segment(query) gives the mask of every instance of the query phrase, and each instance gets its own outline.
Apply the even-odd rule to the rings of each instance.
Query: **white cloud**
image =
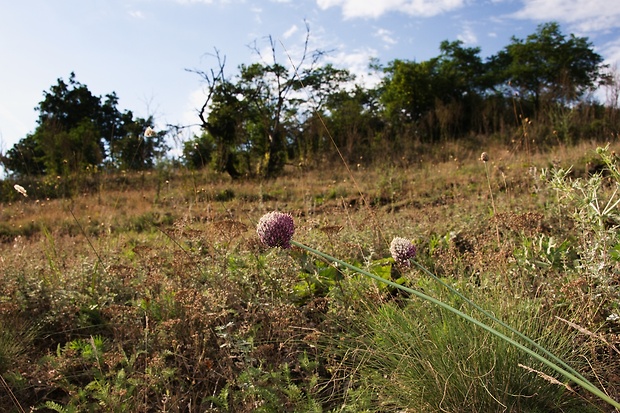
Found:
[[[369,87],[374,87],[381,81],[381,77],[379,73],[369,71],[369,64],[372,58],[376,57],[378,54],[376,50],[370,48],[366,49],[353,51],[352,53],[341,52],[329,56],[328,62],[333,64],[336,67],[346,69],[352,74],[356,75],[356,83]]]
[[[145,19],[145,14],[138,10],[132,10],[127,13],[131,16],[130,17],[138,19]]]
[[[344,19],[361,18],[377,18],[389,12],[399,12],[414,16],[428,17],[437,15],[441,13],[459,8],[464,5],[465,0],[317,0],[317,5],[324,10],[333,7],[341,7]]]
[[[393,38],[393,31],[381,28],[375,32],[374,36],[379,38],[388,46],[394,45],[398,43],[396,39]]]
[[[610,42],[602,46],[603,51],[604,49],[604,55],[607,56],[607,60],[605,63],[612,65],[615,63],[620,63],[620,38]]]
[[[467,25],[466,25],[461,33],[457,35],[457,39],[461,41],[466,45],[471,44],[475,44],[478,40],[476,35],[473,31],[472,28]]]
[[[598,31],[620,27],[620,3],[616,0],[524,0],[524,7],[512,15],[512,17],[523,19],[530,19],[540,21],[556,20],[556,21],[569,23],[577,29],[584,32]]]
[[[254,21],[259,24],[262,24],[263,21],[261,15],[262,17],[263,10],[262,8],[255,6],[251,8],[252,13],[254,16]]]
[[[318,50],[327,52],[320,61],[318,65],[329,64],[333,64],[335,68],[347,69],[352,74],[356,75],[356,83],[370,87],[374,87],[381,81],[381,75],[370,71],[368,67],[371,59],[379,57],[379,52],[372,48],[357,49],[352,51],[336,37],[328,35],[324,27],[319,24],[314,25],[310,21],[311,33],[309,40],[308,49],[310,51]],[[304,48],[305,30],[302,37],[301,29],[298,35],[301,38],[295,42],[290,41],[285,44],[286,54],[282,57],[281,62],[293,62],[294,66],[300,63]],[[379,30],[377,33],[389,34],[391,37],[391,33],[384,33]],[[307,58],[305,63],[308,64],[311,59]]]
[[[298,31],[299,27],[295,24],[289,28],[282,36],[284,39],[288,39],[289,38]]]
[[[183,4],[191,4],[198,3],[211,4],[215,1],[211,0],[176,0],[178,3]]]
[[[193,90],[187,97],[185,107],[180,110],[177,118],[175,118],[175,123],[187,126],[183,131],[186,138],[190,138],[194,135],[201,135],[201,128],[198,124],[200,123],[198,112],[204,103],[207,97],[207,93],[203,87],[200,87]]]

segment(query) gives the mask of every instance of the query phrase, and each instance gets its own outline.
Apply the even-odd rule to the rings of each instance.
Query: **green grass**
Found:
[[[546,366],[503,341],[446,311],[415,300],[408,300],[404,303],[387,302],[382,304],[369,302],[367,315],[353,324],[351,336],[347,338],[346,351],[343,356],[353,375],[355,385],[347,394],[349,411],[399,411],[404,407],[412,411],[491,412],[509,411],[514,412],[575,412],[598,411],[594,407],[564,386],[562,377],[549,372]],[[572,346],[576,333],[540,311],[540,304],[534,301],[515,300],[495,292],[491,298],[489,291],[483,296],[475,297],[475,301],[496,314],[501,314],[506,323],[516,328],[570,363],[583,368],[583,361]],[[434,290],[432,286],[425,285],[424,291]]]

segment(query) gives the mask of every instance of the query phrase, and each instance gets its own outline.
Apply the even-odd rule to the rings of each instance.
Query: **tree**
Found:
[[[183,144],[183,151],[184,163],[188,168],[197,170],[202,169],[208,166],[213,158],[216,148],[212,137],[208,132],[204,132],[199,136],[195,136]]]
[[[508,83],[517,90],[522,97],[531,100],[535,109],[539,109],[543,98],[549,101],[567,104],[577,101],[587,92],[595,88],[605,81],[603,60],[601,56],[594,51],[591,43],[584,37],[577,37],[572,34],[568,37],[561,33],[559,25],[553,21],[538,26],[537,31],[523,40],[513,37],[510,44],[490,59],[489,64],[496,77],[496,86],[504,86]]]
[[[336,89],[329,95],[325,105],[326,111],[325,118],[325,126],[319,125],[320,136],[324,135],[322,129],[326,126],[330,135],[343,157],[349,161],[359,162],[359,158],[369,159],[378,134],[382,131],[384,124],[379,113],[379,105],[375,90],[368,90],[358,85],[352,90],[340,90]],[[320,150],[334,154],[332,143],[324,136],[323,141],[316,145]],[[386,155],[389,149],[382,142],[382,155]]]
[[[243,145],[242,128],[247,110],[237,91],[237,87],[231,82],[223,79],[223,63],[220,67],[220,75],[213,77],[209,89],[209,93],[205,102],[199,113],[203,129],[212,139],[216,147],[214,163],[216,170],[227,173],[234,179],[239,178],[242,174],[239,169],[239,155],[248,145]],[[207,106],[211,107],[209,113],[205,115]]]
[[[45,173],[45,164],[43,160],[45,154],[39,146],[36,139],[33,134],[29,134],[22,139],[6,152],[6,154],[0,160],[6,170],[18,175],[41,175]]]
[[[246,131],[252,134],[248,148],[257,155],[263,155],[263,161],[259,160],[257,167],[258,172],[267,177],[274,177],[283,169],[286,159],[286,131],[283,125],[286,121],[287,111],[287,96],[293,88],[294,73],[289,72],[285,67],[275,61],[275,43],[270,39],[274,61],[270,64],[257,63],[249,65],[241,65],[238,85],[240,93],[244,96],[244,100],[249,115],[246,120]]]
[[[423,62],[408,61],[396,59],[388,64],[384,69],[385,76],[381,88],[381,100],[385,107],[387,116],[393,121],[398,120],[405,123],[418,121],[427,113],[434,109],[439,101],[444,104],[469,101],[474,96],[481,94],[486,87],[485,80],[486,68],[479,55],[480,48],[464,48],[461,41],[448,42],[444,40],[440,45],[440,55]]]
[[[156,159],[161,158],[169,148],[165,143],[166,131],[144,133],[145,131],[153,126],[153,121],[152,117],[145,119],[139,118],[133,119],[132,113],[129,111],[123,114],[120,119],[120,132],[122,135],[114,148],[115,159],[118,166],[123,169],[137,171],[152,169]]]
[[[417,121],[427,112],[433,108],[436,96],[435,89],[437,58],[422,62],[409,61],[397,59],[389,63],[384,70],[386,75],[381,86],[381,102],[384,106],[387,117],[393,122],[400,123],[405,123]]]
[[[81,122],[69,129],[65,129],[60,123],[52,119],[48,120],[44,123],[45,127],[38,128],[34,135],[43,154],[43,163],[45,171],[56,175],[71,171],[77,171],[89,165],[100,165],[103,159],[103,154],[97,129],[93,121],[84,117]]]
[[[166,147],[161,133],[150,139],[137,141],[147,126],[152,126],[152,120],[134,119],[131,111],[121,112],[117,109],[118,98],[114,92],[106,95],[103,103],[101,97],[93,95],[86,86],[77,81],[74,73],[71,73],[68,82],[58,79],[48,92],[44,92],[44,98],[35,109],[39,111],[38,124],[34,132],[21,140],[1,159],[6,169],[16,174],[58,174],[78,171],[89,165],[99,166],[108,158],[115,167],[119,158],[124,168],[137,169],[152,167],[154,157],[162,154]]]
[[[287,67],[277,62],[276,43],[270,36],[268,39],[271,56],[264,58],[258,47],[254,46],[254,50],[259,58],[260,62],[247,65],[240,65],[238,75],[231,79],[224,77],[225,59],[221,59],[217,50],[215,54],[219,65],[218,70],[205,71],[191,70],[200,75],[207,84],[207,96],[198,114],[203,129],[211,136],[216,147],[214,154],[214,164],[220,170],[228,172],[234,179],[244,174],[273,177],[280,173],[288,159],[289,153],[303,122],[304,113],[300,110],[301,101],[299,96],[309,89],[316,93],[327,89],[316,82],[320,78],[330,82],[335,81],[336,71],[326,67],[322,73],[316,71],[316,64],[322,52],[314,52],[309,67],[299,70],[309,82],[308,89],[297,77],[298,73],[297,68],[303,67],[309,56],[308,49],[309,30],[307,30],[304,50],[298,64],[294,67]]]
[[[437,92],[438,96],[445,101],[450,100],[465,100],[467,97],[483,93],[487,87],[486,74],[487,69],[480,56],[480,48],[476,47],[470,48],[463,47],[463,43],[461,40],[450,42],[446,40],[440,43],[440,53],[436,63],[436,70],[437,84],[441,86]]]

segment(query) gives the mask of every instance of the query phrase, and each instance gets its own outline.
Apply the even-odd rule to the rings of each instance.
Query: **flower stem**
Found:
[[[498,226],[497,217],[496,207],[495,205],[493,193],[491,185],[489,172],[487,162],[485,161],[484,163],[486,176],[493,210],[493,214],[495,218],[495,222],[496,236],[498,244],[499,245],[501,244]]]
[[[497,318],[472,301],[448,284],[444,282],[434,274],[415,260],[409,260],[426,274],[433,278],[434,280],[465,301],[488,318],[499,324],[513,333],[517,335],[531,345],[542,352],[564,368],[584,381],[591,384],[588,380],[558,357],[525,335]]]

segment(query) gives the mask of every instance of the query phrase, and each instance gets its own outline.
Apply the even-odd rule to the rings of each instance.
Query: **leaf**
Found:
[[[610,252],[610,256],[616,261],[620,261],[620,243],[618,244],[617,244],[613,247],[612,248]]]

